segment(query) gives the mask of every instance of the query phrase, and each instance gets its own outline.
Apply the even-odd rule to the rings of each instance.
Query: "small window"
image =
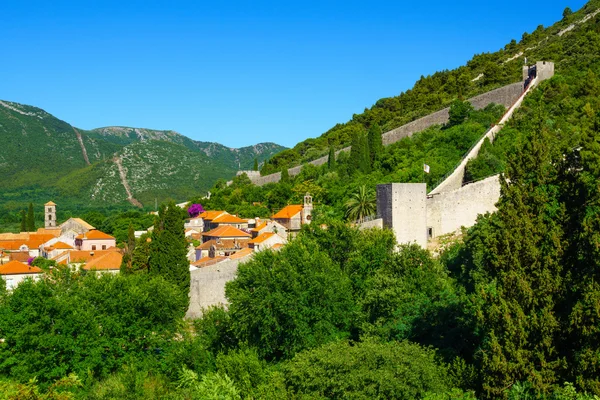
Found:
[[[106,250],[106,245],[102,245],[102,250]]]
[[[48,213],[52,212],[51,211],[51,208],[48,208]]]
[[[92,250],[96,250],[96,245],[92,245],[91,248],[92,246]]]
[[[432,227],[428,227],[427,230],[428,237],[429,239],[433,238],[433,229]]]

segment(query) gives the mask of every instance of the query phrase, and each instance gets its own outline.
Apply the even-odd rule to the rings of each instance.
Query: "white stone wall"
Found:
[[[226,283],[235,279],[237,275],[237,269],[239,264],[249,260],[251,255],[240,259],[224,261],[210,266],[201,268],[191,272],[190,299],[189,307],[185,318],[198,318],[202,316],[203,310],[211,306],[224,305],[228,304],[225,294],[225,287]]]
[[[480,181],[464,186],[460,189],[428,196],[426,201],[427,213],[427,227],[432,229],[433,238],[434,237],[454,232],[458,230],[462,227],[470,227],[474,225],[478,215],[496,211],[496,204],[500,197],[500,189],[499,174]]]
[[[383,220],[383,226],[393,230],[399,244],[416,243],[423,247],[427,247],[427,235],[426,224],[427,220],[426,201],[426,183],[392,183],[388,184],[377,185],[377,216]]]
[[[359,225],[359,229],[362,230],[374,228],[383,228],[383,219],[380,218],[369,221],[363,223]]]

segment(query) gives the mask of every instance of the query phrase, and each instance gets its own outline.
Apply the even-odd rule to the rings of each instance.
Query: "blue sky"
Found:
[[[576,11],[586,3],[581,0],[547,1],[544,8],[524,7],[527,2],[512,0],[493,2],[469,1],[303,1],[112,1],[0,1],[0,99],[38,106],[77,127],[85,129],[114,125],[175,130],[196,140],[215,141],[234,148],[269,141],[291,146],[307,138],[318,136],[339,122],[344,122],[382,98],[396,95],[412,86],[420,76],[462,65],[476,53],[494,51],[541,24],[547,26],[560,19],[566,5]]]

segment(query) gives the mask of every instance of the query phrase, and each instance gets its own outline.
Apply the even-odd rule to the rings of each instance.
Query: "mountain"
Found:
[[[286,148],[273,143],[264,143],[236,149],[227,147],[217,143],[195,141],[176,132],[124,127],[105,127],[88,131],[76,128],[39,108],[7,101],[0,101],[0,141],[3,145],[0,151],[0,210],[14,210],[31,201],[38,203],[49,200],[78,207],[123,205],[126,201],[138,205],[153,205],[156,198],[160,201],[168,198],[182,200],[194,195],[204,194],[218,179],[231,177],[238,169],[252,169],[255,157],[261,162]]]

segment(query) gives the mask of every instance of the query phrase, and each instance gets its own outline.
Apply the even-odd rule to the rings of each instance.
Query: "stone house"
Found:
[[[261,234],[257,237],[251,240],[248,244],[249,248],[253,249],[253,251],[260,251],[271,248],[277,244],[284,244],[288,241],[277,234],[272,232],[266,232]]]
[[[79,235],[75,237],[75,247],[79,250],[85,251],[106,250],[112,247],[116,247],[116,242],[115,238],[107,234],[100,231],[94,229],[87,232]]]
[[[289,205],[285,207],[277,213],[270,217],[284,227],[290,235],[295,236],[300,230],[302,225],[311,223],[312,217],[312,212],[313,206],[312,201],[312,197],[307,193],[304,198],[304,205]]]
[[[0,276],[4,279],[7,289],[11,290],[18,286],[23,281],[28,278],[35,280],[39,279],[43,272],[40,268],[23,263],[19,261],[14,260],[0,266]]]

